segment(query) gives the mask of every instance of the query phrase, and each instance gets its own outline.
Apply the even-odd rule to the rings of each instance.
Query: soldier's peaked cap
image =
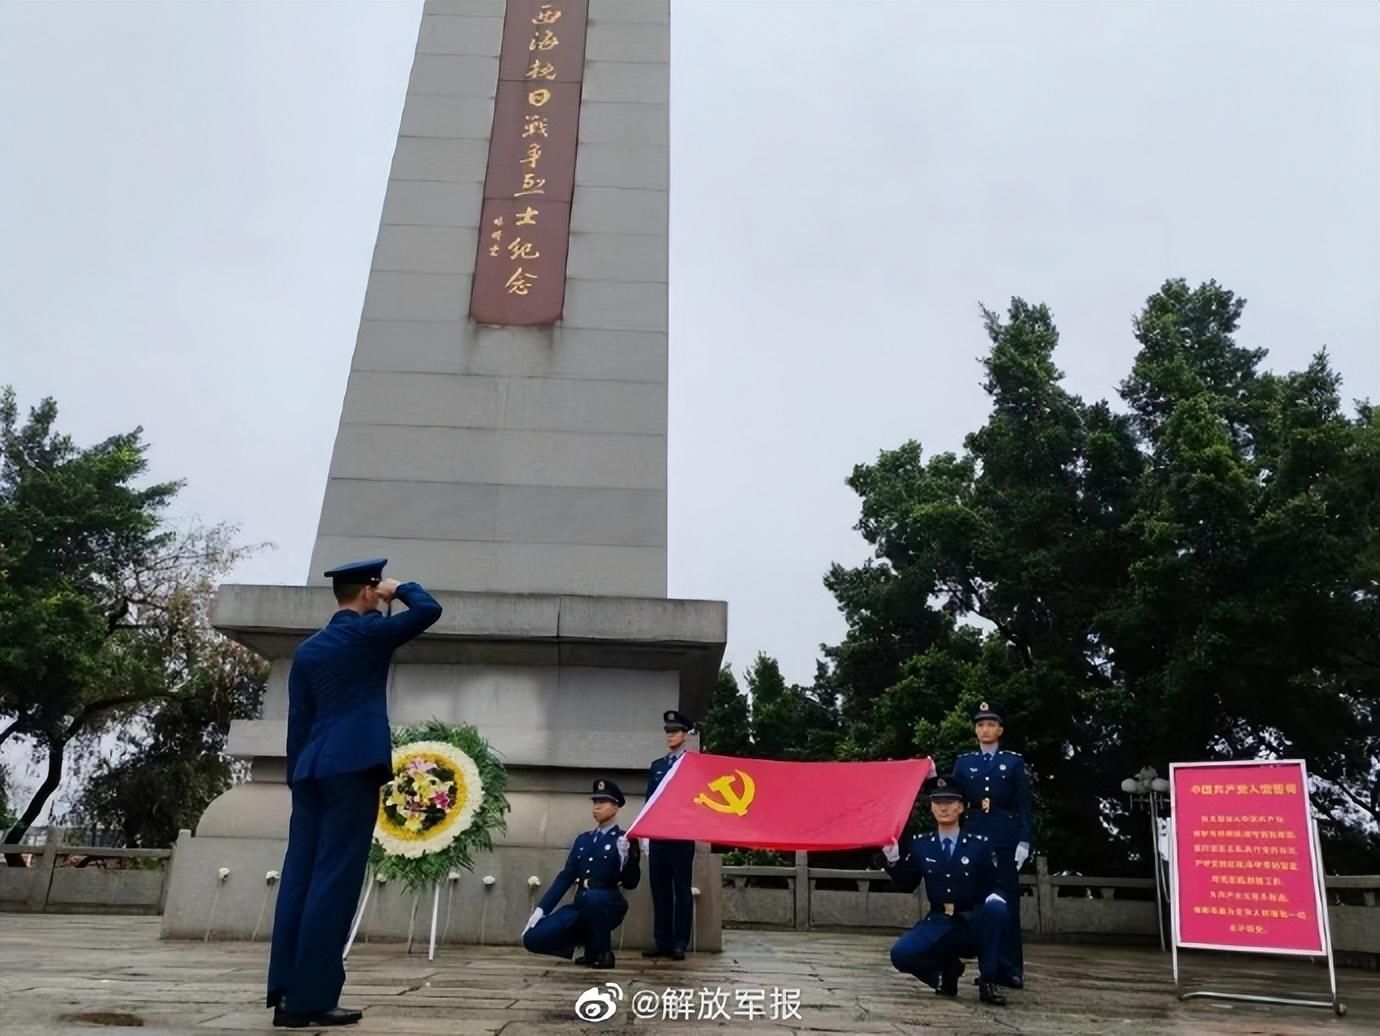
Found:
[[[322,574],[337,583],[348,584],[376,584],[381,580],[383,570],[387,563],[387,558],[377,558],[340,565]]]
[[[666,731],[679,730],[692,731],[695,725],[693,720],[677,710],[666,710],[663,715],[664,728]]]
[[[922,786],[922,794],[928,797],[931,801],[952,800],[960,800],[964,798],[964,794],[958,782],[953,776],[935,774],[927,778]]]
[[[620,807],[625,806],[625,797],[616,783],[605,778],[598,778],[593,783],[591,795],[591,800],[610,800]]]
[[[1000,707],[984,699],[972,713],[972,720],[974,724],[982,720],[993,720],[1004,725],[1004,715]]]

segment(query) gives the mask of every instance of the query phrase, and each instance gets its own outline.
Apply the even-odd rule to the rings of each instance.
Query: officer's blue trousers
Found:
[[[978,956],[980,976],[994,981],[998,974],[1002,929],[1008,913],[1007,905],[999,899],[987,902],[967,915],[949,916],[942,913],[932,913],[899,939],[891,949],[891,960],[897,970],[911,974],[932,987],[938,988],[941,971],[964,957]]]
[[[673,950],[686,951],[690,942],[693,919],[693,906],[691,884],[695,845],[694,841],[664,841],[652,840],[649,847],[649,879],[653,902],[653,917],[654,941],[656,949],[664,953]]]
[[[999,981],[1014,978],[1023,979],[1023,952],[1020,911],[1021,886],[1019,880],[1019,872],[1014,860],[1015,846],[994,846],[993,850],[997,861],[997,891],[1007,900],[1008,910],[1002,933],[1000,971],[993,977]]]
[[[574,903],[563,906],[541,920],[523,935],[523,946],[531,952],[571,959],[577,946],[583,946],[587,953],[595,954],[611,950],[611,934],[621,923],[627,911],[626,901],[618,889],[589,889],[578,894]]]
[[[278,889],[268,979],[267,1002],[270,1007],[281,1005],[291,1013],[320,1014],[337,1006],[345,978],[342,956],[352,916],[361,890],[378,809],[380,783],[378,771],[360,771],[329,777],[294,781],[289,840]]]

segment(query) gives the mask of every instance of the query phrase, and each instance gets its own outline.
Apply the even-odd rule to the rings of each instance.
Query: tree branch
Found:
[[[1367,804],[1353,793],[1343,784],[1339,781],[1333,781],[1332,784],[1338,790],[1356,806],[1366,813],[1371,816],[1373,820],[1380,820],[1380,812],[1378,812],[1374,804]]]
[[[126,705],[137,704],[170,699],[175,696],[171,691],[157,691],[134,694],[88,703],[73,719],[67,726],[62,739],[64,743],[74,737],[89,722],[104,712]]]
[[[12,735],[17,732],[22,723],[22,718],[17,718],[2,732],[0,732],[0,746]]]

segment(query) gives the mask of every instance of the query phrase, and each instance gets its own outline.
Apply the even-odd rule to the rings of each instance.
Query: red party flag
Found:
[[[793,762],[755,759],[686,752],[663,780],[627,832],[632,837],[703,841],[732,847],[816,851],[883,846],[899,838],[924,779],[934,771],[931,758],[877,762]]]

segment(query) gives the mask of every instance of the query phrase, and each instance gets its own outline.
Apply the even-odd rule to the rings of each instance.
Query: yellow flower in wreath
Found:
[[[483,800],[483,790],[477,766],[468,754],[444,742],[412,742],[395,749],[393,755],[393,777],[382,793],[374,838],[387,855],[416,858],[443,850],[471,825]]]

